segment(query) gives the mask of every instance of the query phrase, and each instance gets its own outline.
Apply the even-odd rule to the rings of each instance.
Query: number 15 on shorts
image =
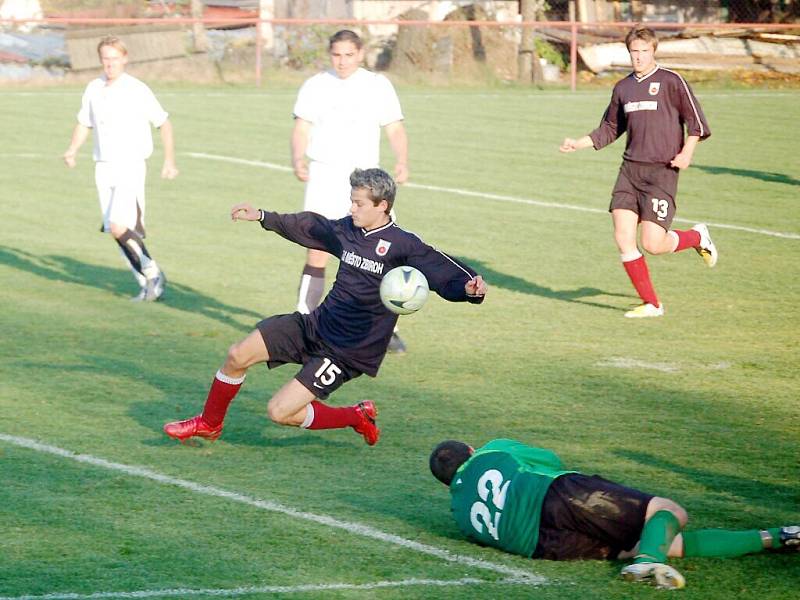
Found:
[[[313,376],[325,386],[330,386],[335,380],[338,375],[342,373],[342,370],[337,366],[328,358],[324,358],[323,363]]]

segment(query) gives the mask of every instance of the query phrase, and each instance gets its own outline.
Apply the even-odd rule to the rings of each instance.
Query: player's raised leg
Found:
[[[224,419],[230,404],[243,384],[247,369],[254,364],[266,361],[270,358],[260,330],[255,330],[244,339],[230,347],[224,365],[217,373],[213,381],[201,414],[186,420],[167,423],[163,429],[168,436],[182,441],[195,436],[215,440],[221,435]]]
[[[295,377],[288,382],[271,398],[267,408],[269,419],[278,424],[299,427],[312,430],[335,429],[350,427],[363,436],[368,445],[375,445],[380,437],[380,429],[376,426],[377,409],[372,401],[362,401],[355,405],[342,407],[334,407],[323,402],[303,383]],[[303,370],[297,377],[303,377]]]

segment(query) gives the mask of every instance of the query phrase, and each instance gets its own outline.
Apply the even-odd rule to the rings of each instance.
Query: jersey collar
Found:
[[[388,223],[375,229],[367,230],[364,228],[360,228],[364,236],[367,237],[372,234],[380,232],[394,225],[394,221],[390,219]]]
[[[654,74],[658,71],[660,67],[656,64],[652,70],[646,74],[641,77],[637,77],[634,72],[633,75],[634,79],[638,82],[641,82],[648,78]]]

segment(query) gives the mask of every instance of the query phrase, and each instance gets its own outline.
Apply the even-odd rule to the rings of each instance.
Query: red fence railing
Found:
[[[263,26],[295,26],[328,25],[366,27],[380,25],[403,27],[456,27],[562,29],[570,32],[569,72],[571,90],[575,92],[577,85],[577,60],[578,34],[582,32],[589,33],[603,29],[619,29],[621,33],[633,26],[633,22],[594,22],[590,23],[575,21],[488,21],[453,20],[443,21],[411,20],[387,20],[271,18],[273,19],[221,17],[201,18],[189,17],[97,18],[77,17],[50,17],[38,19],[0,19],[0,24],[22,25],[146,25],[150,24],[173,25],[199,25],[218,27],[256,27],[255,81],[257,86],[261,86],[262,70],[263,37],[261,33]],[[756,32],[771,32],[800,30],[800,25],[782,23],[717,23],[701,22],[693,23],[645,22],[644,24],[654,29],[675,30],[742,30]]]

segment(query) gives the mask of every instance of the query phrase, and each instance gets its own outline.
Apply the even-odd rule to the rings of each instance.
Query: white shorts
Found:
[[[146,162],[142,161],[108,162],[96,162],[95,169],[95,179],[103,222],[103,231],[110,232],[110,223],[114,223],[135,231],[144,238]]]
[[[349,181],[350,175],[354,169],[353,167],[334,166],[312,160],[309,165],[309,178],[306,184],[303,210],[317,213],[331,220],[344,218],[349,214],[351,189]]]

